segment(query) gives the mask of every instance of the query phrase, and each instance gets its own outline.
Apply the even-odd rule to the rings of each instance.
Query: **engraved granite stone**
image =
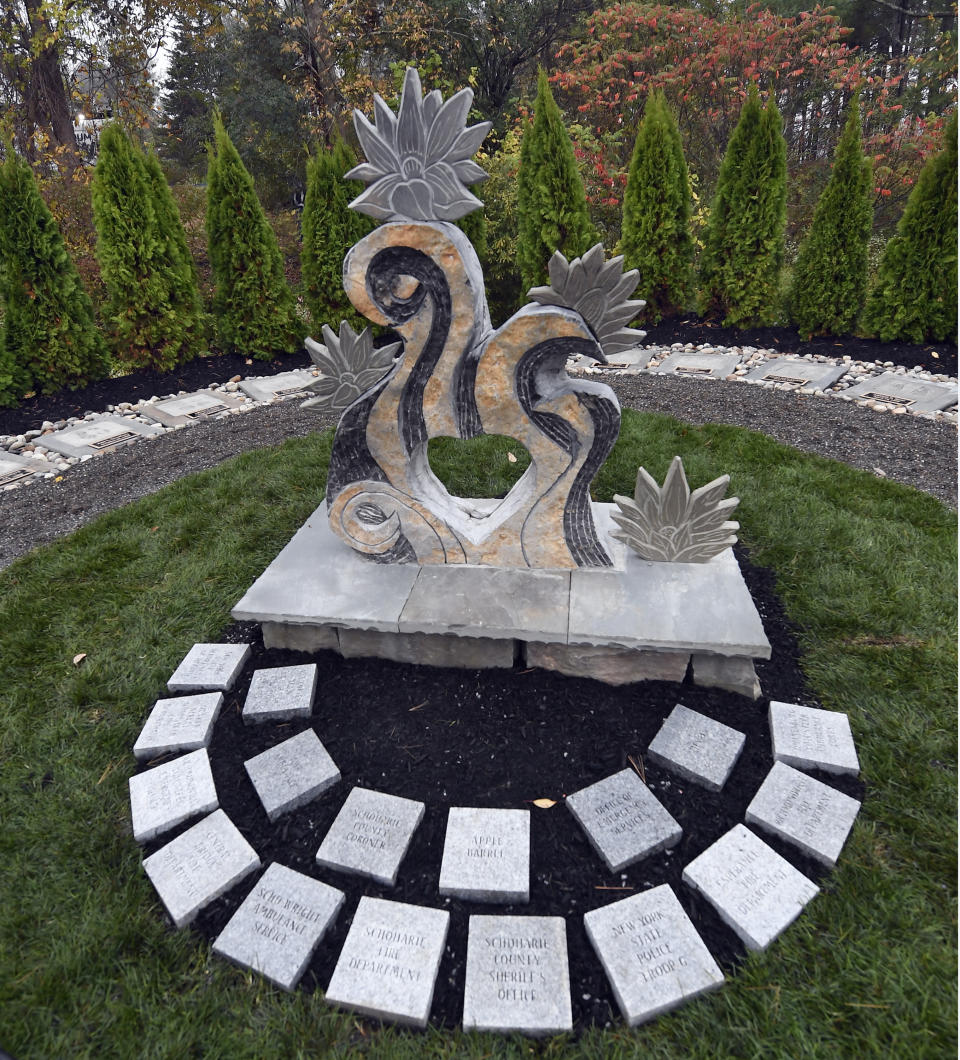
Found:
[[[313,372],[307,369],[300,369],[271,376],[247,378],[238,383],[240,390],[256,401],[268,402],[280,397],[301,394],[316,378]]]
[[[43,436],[43,444],[48,449],[69,456],[98,455],[134,442],[143,437],[153,437],[162,432],[160,425],[146,425],[135,420],[111,415],[73,425]]]
[[[818,893],[819,888],[743,825],[738,824],[687,865],[683,872],[683,881],[706,898],[723,920],[741,939],[749,950],[762,950],[797,918],[804,906]]]
[[[13,453],[0,449],[0,488],[16,483],[29,478],[35,474],[50,472],[53,466],[47,462]]]
[[[188,925],[200,910],[260,867],[259,857],[222,809],[218,809],[143,861],[143,867],[177,928]]]
[[[209,390],[202,390],[197,392],[153,402],[144,403],[139,410],[142,415],[166,426],[182,426],[226,412],[233,408],[239,408],[245,403],[236,398]]]
[[[156,702],[133,748],[134,756],[139,760],[146,760],[169,752],[191,750],[208,746],[216,720],[223,704],[223,694],[219,692],[210,692],[170,699],[161,699]]]
[[[425,806],[420,802],[355,786],[351,791],[317,852],[316,859],[319,864],[341,871],[370,877],[391,887],[395,883],[400,863],[405,855],[416,829],[423,817]]]
[[[678,844],[682,834],[681,827],[631,769],[625,769],[566,797],[566,805],[584,829],[591,844],[612,871],[618,871],[652,854]]]
[[[191,648],[167,683],[167,688],[172,692],[180,692],[208,690],[229,690],[242,670],[251,651],[250,644],[198,643]]]
[[[656,368],[650,371],[659,374],[671,374],[680,376],[724,379],[733,372],[741,359],[740,354],[715,354],[682,351],[668,355]]]
[[[860,766],[847,715],[841,712],[835,712],[793,704],[771,701],[769,715],[773,755],[775,759],[801,769],[821,769],[832,773],[858,775]]]
[[[267,814],[272,823],[281,815],[309,802],[340,781],[340,772],[314,731],[308,728],[301,733],[284,741],[245,761],[244,766]]]
[[[722,985],[725,977],[668,883],[586,913],[584,920],[587,934],[604,968],[624,1018],[630,1026],[636,1026]]]
[[[469,900],[505,904],[529,901],[530,840],[530,814],[528,810],[451,807],[449,811],[439,879],[439,893]]]
[[[450,915],[446,911],[364,896],[360,900],[348,934],[326,992],[327,1002],[376,1018],[421,1027],[427,1026],[437,974],[446,939]]]
[[[312,663],[261,669],[253,673],[242,712],[242,718],[245,724],[256,724],[266,722],[287,721],[292,719],[310,717],[317,680],[317,665]]]
[[[129,788],[134,839],[138,842],[143,843],[193,817],[215,810],[219,804],[206,748],[200,749],[130,777]]]
[[[274,862],[267,869],[213,943],[213,951],[240,965],[260,973],[285,990],[292,991],[302,976],[321,939],[338,914],[344,901],[344,892]]]
[[[844,394],[854,398],[869,399],[895,407],[906,407],[912,412],[931,412],[950,408],[958,403],[958,383],[918,379],[891,372],[885,372],[878,376],[872,377],[845,390]]]
[[[745,745],[745,735],[730,727],[707,717],[678,703],[649,745],[648,752],[651,760],[684,778],[714,791],[720,791],[728,778]]]
[[[830,867],[834,866],[860,809],[860,802],[833,788],[779,761],[772,768],[746,811],[745,821],[777,836]]]
[[[789,358],[783,357],[770,360],[747,373],[744,378],[772,382],[786,382],[822,390],[831,386],[847,372],[848,364],[835,364],[808,361],[801,358]]]
[[[540,1036],[573,1030],[565,920],[561,917],[531,916],[470,916],[469,923],[463,1017],[463,1029]]]

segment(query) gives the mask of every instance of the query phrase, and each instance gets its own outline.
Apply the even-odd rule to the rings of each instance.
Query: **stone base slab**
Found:
[[[617,684],[646,680],[683,681],[692,655],[698,682],[757,696],[753,658],[770,658],[770,646],[732,550],[702,564],[660,564],[642,560],[608,538],[615,566],[603,569],[537,570],[460,565],[377,564],[354,552],[332,533],[322,504],[231,612],[236,620],[260,622],[266,647],[304,651],[333,650],[347,657],[378,657],[406,663],[467,668],[510,667],[516,662]],[[611,505],[594,504],[593,515],[602,538],[612,528]]]

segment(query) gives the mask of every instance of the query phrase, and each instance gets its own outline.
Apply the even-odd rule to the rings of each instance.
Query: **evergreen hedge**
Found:
[[[219,345],[225,352],[236,352],[260,359],[267,359],[300,346],[307,330],[297,314],[294,297],[285,277],[278,242],[256,195],[252,179],[230,139],[219,116],[214,117],[214,142],[209,151],[206,224],[210,261],[215,285],[214,308]]]
[[[917,343],[955,338],[957,334],[957,114],[954,110],[947,126],[942,150],[927,161],[908,200],[894,236],[884,250],[875,284],[869,295],[862,322],[864,331],[885,341],[899,340]]]
[[[868,268],[868,245],[872,222],[872,164],[863,154],[859,102],[855,96],[837,147],[830,176],[814,210],[811,226],[800,247],[788,297],[791,319],[806,337],[819,334],[843,335],[852,331],[861,312],[866,292]]]
[[[109,126],[101,132],[99,155],[93,178],[92,191],[94,218],[97,234],[97,256],[109,297],[105,313],[117,358],[128,365],[168,371],[199,353],[203,342],[203,322],[195,272],[178,213],[158,163],[149,161],[117,125]]]
[[[529,288],[547,283],[547,266],[552,254],[559,249],[569,259],[583,254],[596,240],[596,233],[589,219],[584,185],[577,166],[572,144],[558,107],[553,98],[545,72],[541,69],[538,74],[538,85],[534,119],[524,133],[518,182],[518,207],[519,221],[518,260],[524,295]]]
[[[690,228],[691,198],[688,173],[677,125],[661,91],[655,91],[649,96],[632,155],[624,197],[620,252],[624,257],[624,269],[638,269],[639,281],[634,297],[647,301],[643,319],[654,323],[683,309],[691,293],[694,245]]]
[[[765,109],[761,107],[756,85],[752,85],[722,162],[707,228],[700,272],[702,310],[706,316],[722,316],[724,325],[740,327],[773,323],[777,315],[780,273],[783,261],[786,218],[786,148],[780,115],[772,94]]]
[[[0,176],[0,290],[3,301],[3,329],[0,335],[0,404],[13,405],[31,389],[46,395],[65,386],[76,387],[109,373],[109,357],[104,339],[96,323],[92,303],[69,256],[56,221],[43,200],[30,167],[8,145]]]

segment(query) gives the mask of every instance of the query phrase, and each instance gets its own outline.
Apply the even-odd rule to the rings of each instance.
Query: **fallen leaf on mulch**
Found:
[[[552,806],[556,805],[556,800],[552,800],[547,798],[540,798],[533,800],[531,800],[533,805],[543,809],[551,808]]]
[[[78,667],[87,657],[86,653],[77,653],[73,658],[73,664]]]

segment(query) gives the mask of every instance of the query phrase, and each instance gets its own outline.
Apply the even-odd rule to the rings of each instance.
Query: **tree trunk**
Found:
[[[26,111],[33,128],[45,127],[49,129],[54,145],[63,149],[58,155],[58,165],[71,174],[81,162],[67,92],[55,44],[48,44],[36,53],[29,67],[29,73],[24,89]],[[25,0],[32,40],[48,38],[52,33],[41,8],[41,0]]]

